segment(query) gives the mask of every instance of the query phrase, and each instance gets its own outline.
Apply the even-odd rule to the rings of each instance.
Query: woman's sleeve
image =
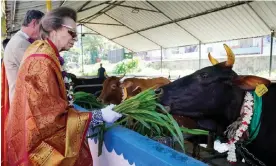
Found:
[[[93,109],[91,112],[92,112],[92,116],[90,124],[90,127],[93,127],[98,125],[103,124],[103,119],[101,109]],[[74,105],[74,108],[77,110],[81,112],[89,112],[91,111],[88,111],[88,110],[77,105]]]
[[[92,119],[90,125],[92,126],[96,126],[102,124],[103,124],[103,119],[101,109],[95,109],[97,110],[93,110],[92,113]]]

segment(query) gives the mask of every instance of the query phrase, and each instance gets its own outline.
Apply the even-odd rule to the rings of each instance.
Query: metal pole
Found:
[[[51,0],[46,0],[46,7],[48,13],[52,8],[52,4]]]
[[[6,20],[7,14],[5,13],[6,14],[2,13],[4,16],[1,17],[1,23],[2,27],[3,27],[5,28],[1,28],[1,34],[2,38],[6,38],[8,36],[7,31],[6,24],[7,24]],[[2,5],[4,5],[5,6],[7,2],[5,1],[1,1]]]
[[[161,45],[160,49],[161,47],[161,75],[163,72],[162,73],[163,64],[163,49]]]
[[[214,133],[210,132],[208,136],[207,145],[207,150],[211,151],[212,153],[214,151],[214,147],[215,135]]]
[[[16,0],[15,0],[13,4],[13,8],[12,21],[12,31],[14,31],[15,23],[14,25],[15,18],[16,4],[17,3]]]
[[[82,34],[82,30],[83,24],[81,24],[81,47],[82,61],[82,73],[84,73],[83,62],[83,47]]]
[[[199,41],[199,69],[201,69],[201,41]]]
[[[272,64],[272,60],[273,48],[273,44],[274,30],[272,30],[271,33],[271,37],[270,50],[270,60],[269,73],[269,77],[271,77]]]

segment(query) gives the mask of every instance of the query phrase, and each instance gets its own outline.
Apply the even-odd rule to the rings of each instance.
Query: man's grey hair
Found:
[[[22,25],[26,27],[30,24],[33,19],[38,20],[40,20],[44,15],[44,13],[40,11],[36,10],[28,10],[24,18]]]

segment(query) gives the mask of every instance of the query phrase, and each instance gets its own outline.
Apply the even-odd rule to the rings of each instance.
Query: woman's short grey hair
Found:
[[[59,7],[61,8],[54,9],[47,13],[46,14],[42,19],[39,26],[40,37],[43,39],[46,39],[51,31],[60,29],[61,28],[65,18],[70,18],[74,20],[76,23],[77,18],[77,14],[75,10],[70,8],[64,7]]]

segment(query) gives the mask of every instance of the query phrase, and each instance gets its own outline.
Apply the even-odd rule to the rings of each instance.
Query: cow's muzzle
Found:
[[[158,88],[155,90],[155,94],[159,97],[161,97],[162,96],[164,92],[162,88]]]
[[[165,110],[169,113],[171,112],[171,110],[170,106],[164,106]]]
[[[96,102],[103,103],[103,100],[99,98],[95,99],[98,101]]]

